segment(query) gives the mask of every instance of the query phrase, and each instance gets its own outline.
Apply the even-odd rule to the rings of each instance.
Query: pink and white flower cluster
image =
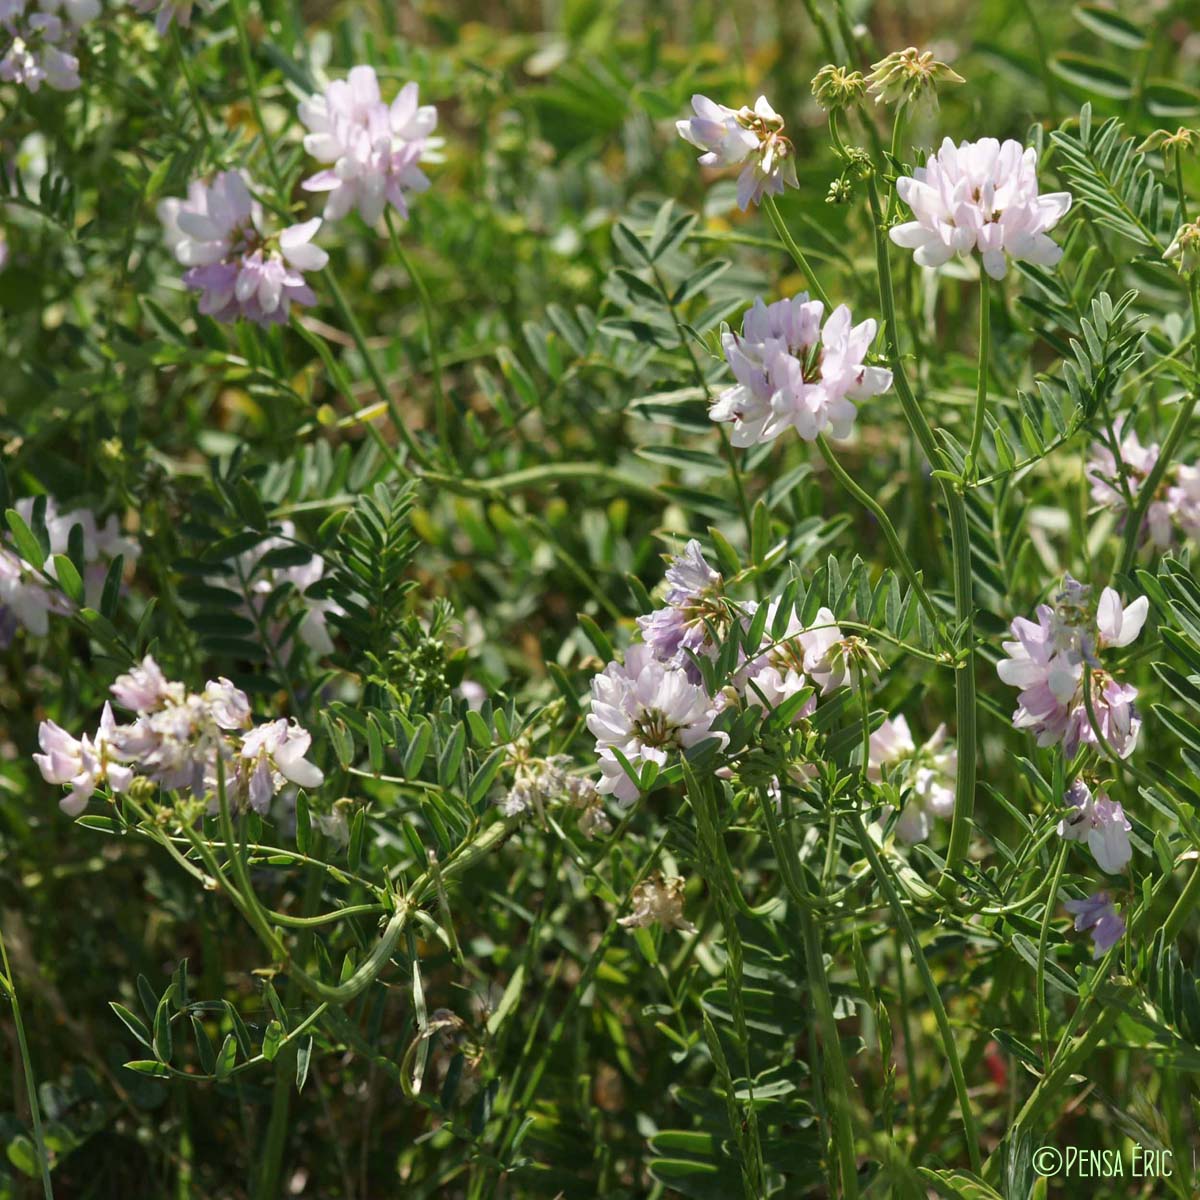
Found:
[[[897,192],[911,209],[915,220],[892,227],[890,237],[895,244],[915,251],[914,260],[921,266],[937,268],[953,257],[979,252],[983,270],[995,280],[1005,277],[1009,258],[1052,267],[1061,259],[1062,249],[1046,235],[1070,209],[1071,194],[1063,192],[1039,195],[1036,151],[1010,139],[1001,143],[992,137],[956,145],[949,137],[911,176],[897,178]]]
[[[261,205],[253,198],[247,179],[240,171],[223,171],[210,182],[192,181],[186,199],[169,198],[159,203],[158,212],[168,245],[179,262],[188,269],[182,279],[188,288],[200,293],[199,312],[229,323],[242,316],[263,326],[287,322],[291,304],[310,305],[317,301],[303,274],[324,268],[329,255],[311,242],[323,222],[318,218],[286,227],[277,233],[266,232]]]
[[[1093,445],[1087,468],[1093,502],[1127,517],[1127,500],[1136,501],[1143,485],[1159,458],[1158,444],[1143,446],[1135,433],[1126,422],[1117,432],[1120,463],[1109,446],[1101,442]],[[1172,462],[1147,509],[1141,536],[1152,545],[1166,549],[1175,543],[1179,533],[1192,538],[1200,537],[1200,467]]]
[[[332,81],[323,93],[309,97],[300,104],[297,115],[310,132],[304,138],[305,149],[313,158],[332,165],[305,180],[302,186],[308,191],[328,193],[323,217],[334,222],[356,209],[367,224],[375,225],[389,204],[403,217],[408,217],[407,194],[424,192],[431,184],[419,165],[424,161],[438,161],[441,140],[431,136],[438,122],[435,106],[419,104],[417,83],[406,83],[389,106],[382,100],[376,70],[366,65],[353,67],[345,81]]]
[[[117,793],[127,791],[136,776],[145,778],[165,789],[182,791],[213,802],[218,790],[218,763],[224,764],[227,785],[236,801],[249,803],[257,812],[266,812],[272,797],[288,784],[312,789],[323,783],[323,772],[306,759],[312,736],[295,722],[283,718],[254,726],[248,697],[226,678],[208,682],[201,693],[188,693],[182,683],[168,681],[153,658],[147,655],[139,665],[116,679],[109,690],[118,705],[136,714],[131,724],[118,725],[107,702],[96,734],[77,739],[52,721],[42,721],[38,731],[42,753],[33,756],[45,780],[72,788],[59,804],[72,817],[81,814],[93,792],[105,784]]]
[[[50,614],[65,615],[72,611],[72,603],[44,577],[57,578],[53,555],[69,553],[72,529],[78,527],[82,536],[83,579],[86,599],[93,605],[99,598],[110,561],[121,555],[127,565],[134,562],[139,554],[138,544],[122,533],[116,516],[112,514],[101,524],[90,509],[60,511],[53,498],[47,498],[44,520],[49,543],[49,553],[38,569],[0,541],[0,646],[5,646],[18,626],[37,637],[48,634]],[[27,525],[33,525],[34,499],[25,497],[13,505]]]
[[[80,87],[79,60],[75,53],[81,30],[101,12],[100,0],[0,0],[0,81],[14,83],[32,92],[38,92],[43,84],[55,91],[73,91]]]
[[[790,427],[804,440],[813,441],[826,432],[839,439],[850,436],[857,411],[854,401],[880,394],[892,385],[892,373],[885,368],[867,365],[865,359],[878,327],[874,319],[852,325],[849,308],[840,304],[823,323],[824,305],[803,293],[765,306],[760,297],[745,315],[740,335],[727,330],[722,337],[725,355],[738,384],[720,393],[710,410],[711,420],[733,423],[732,443],[742,448],[771,440]]]
[[[647,761],[665,767],[671,755],[711,738],[726,746],[729,737],[712,726],[730,703],[773,711],[793,698],[809,692],[791,719],[798,722],[814,712],[818,696],[853,684],[867,659],[860,639],[844,637],[829,609],[821,608],[807,628],[792,611],[780,633],[773,633],[781,602],[771,600],[758,653],[741,652],[728,680],[717,680],[710,694],[696,660],[717,658],[718,648],[715,638],[729,634],[735,621],[748,631],[759,606],[753,601],[734,604],[723,599],[724,580],[706,561],[695,539],[668,565],[666,605],[639,619],[644,640],[629,647],[623,664],[612,661],[593,681],[589,729],[596,738],[602,776],[597,790],[629,806],[638,796],[638,786],[622,766],[616,750],[638,771]]]
[[[740,166],[737,197],[742,212],[752,203],[760,204],[764,196],[782,194],[786,186],[797,187],[794,146],[783,134],[784,123],[763,95],[758,98],[753,108],[747,106],[734,110],[698,94],[692,97],[693,117],[676,122],[677,133],[686,141],[705,152],[698,160],[702,166],[717,168]]]
[[[1123,758],[1133,752],[1142,723],[1133,705],[1138,691],[1103,669],[1097,654],[1104,649],[1125,647],[1139,635],[1148,613],[1148,598],[1140,597],[1125,607],[1113,588],[1104,588],[1096,605],[1092,605],[1090,588],[1068,577],[1052,605],[1038,605],[1036,623],[1017,617],[1010,626],[1015,640],[1002,643],[1008,657],[997,665],[1001,680],[1020,689],[1013,726],[1032,730],[1042,747],[1061,743],[1067,758],[1073,757],[1081,744],[1098,744],[1097,734],[1088,715],[1084,693],[1085,663],[1090,670],[1091,701],[1100,735]]]
[[[946,725],[939,725],[930,739],[918,749],[904,715],[887,718],[869,737],[868,779],[878,783],[886,777],[911,792],[896,824],[896,834],[902,841],[911,844],[926,840],[932,831],[932,819],[952,817],[955,803],[955,775],[957,767],[957,750],[948,743]]]

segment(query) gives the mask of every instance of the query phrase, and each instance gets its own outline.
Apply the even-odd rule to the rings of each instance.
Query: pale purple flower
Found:
[[[831,610],[823,606],[816,613],[813,623],[799,634],[799,639],[804,650],[803,669],[824,696],[842,687],[856,686],[863,665],[872,666],[874,657],[862,639],[844,635],[838,626]]]
[[[721,600],[722,578],[706,561],[699,542],[691,539],[682,554],[670,560],[665,578],[667,584],[666,605],[636,619],[645,641],[657,659],[687,669],[694,683],[700,680],[688,654],[715,652],[708,628],[709,622],[719,628],[727,623],[728,617]]]
[[[324,780],[323,771],[305,758],[311,746],[311,734],[293,720],[282,718],[251,729],[243,736],[238,756],[238,786],[247,796],[251,807],[262,814],[266,812],[272,797],[288,783],[308,789],[320,787]]]
[[[58,578],[53,556],[69,553],[71,533],[78,526],[81,536],[82,577],[85,585],[85,600],[94,607],[101,595],[110,560],[121,554],[127,563],[137,560],[139,549],[138,544],[122,534],[115,516],[109,516],[102,526],[98,523],[94,513],[86,508],[62,512],[52,497],[47,497],[44,509],[44,523],[50,549],[39,570],[0,543],[0,614],[4,614],[6,623],[14,623],[35,636],[44,636],[48,633],[50,615],[66,615],[74,611],[74,605],[63,593],[52,587],[45,577]],[[15,501],[14,508],[32,528],[35,503],[32,497],[25,497]]]
[[[1125,921],[1118,913],[1106,892],[1102,891],[1080,900],[1072,900],[1065,903],[1066,909],[1075,916],[1074,927],[1076,931],[1090,930],[1093,944],[1093,959],[1100,958],[1118,943],[1125,933]]]
[[[1101,870],[1113,874],[1123,871],[1131,859],[1132,849],[1128,835],[1132,828],[1124,813],[1120,803],[1110,800],[1104,792],[1098,792],[1094,797],[1084,782],[1078,779],[1068,790],[1064,798],[1071,807],[1068,813],[1058,824],[1057,831],[1063,839],[1086,843]]]
[[[899,715],[888,718],[870,735],[867,776],[874,782],[883,781],[886,766],[890,777],[897,777],[911,792],[896,825],[897,836],[909,845],[926,840],[931,833],[933,817],[947,818],[953,815],[955,797],[956,749],[948,743],[945,724],[939,726],[930,739],[919,748],[915,744],[906,717]]]
[[[815,691],[795,714],[794,721],[810,717],[816,707],[815,689],[804,673],[805,646],[803,640],[805,629],[794,610],[789,613],[787,622],[778,638],[772,634],[779,608],[779,599],[770,601],[760,652],[743,663],[734,676],[733,685],[747,704],[772,710],[807,689]],[[747,626],[758,607],[754,601],[742,605]]]
[[[60,800],[60,808],[71,817],[79,816],[98,787],[106,782],[117,793],[127,790],[133,776],[132,769],[120,761],[120,756],[113,744],[113,736],[116,726],[110,705],[106,702],[97,732],[91,739],[86,735],[77,740],[54,722],[46,720],[39,724],[39,743],[42,753],[31,756],[48,783],[71,786],[71,792]]]
[[[1127,757],[1135,746],[1141,723],[1132,704],[1138,693],[1134,687],[1120,683],[1100,667],[1098,651],[1127,646],[1139,635],[1148,613],[1148,599],[1142,596],[1125,607],[1114,589],[1105,588],[1095,609],[1091,604],[1091,590],[1068,577],[1053,606],[1042,604],[1036,609],[1037,623],[1018,617],[1011,624],[1014,640],[1002,643],[1008,657],[997,665],[1001,680],[1020,689],[1013,726],[1032,730],[1042,747],[1062,742],[1066,755],[1073,755],[1081,743],[1096,744],[1083,693],[1084,663],[1091,667],[1091,698],[1101,732],[1117,753]]]
[[[705,152],[698,160],[701,165],[715,168],[741,166],[738,182],[738,205],[744,212],[751,203],[758,204],[765,195],[781,195],[786,186],[797,187],[794,146],[783,134],[784,122],[762,95],[753,106],[734,110],[698,94],[692,97],[693,117],[675,122],[680,137]]]
[[[152,656],[146,655],[142,661],[128,672],[118,676],[109,689],[118,704],[134,712],[150,711],[161,707],[168,703],[181,704],[184,698],[185,690],[182,684],[168,681]]]
[[[1087,470],[1093,502],[1127,518],[1126,487],[1132,500],[1136,500],[1144,483],[1158,460],[1159,448],[1156,443],[1144,447],[1126,422],[1118,431],[1120,463],[1105,443],[1097,443],[1093,446]],[[1200,470],[1193,466],[1171,462],[1147,508],[1140,536],[1151,545],[1163,549],[1171,548],[1177,537],[1177,529],[1192,538],[1200,534]],[[1124,467],[1125,487],[1121,483],[1121,463]]]
[[[390,106],[383,102],[374,67],[354,66],[346,80],[331,82],[323,93],[309,97],[299,105],[298,116],[310,132],[304,138],[305,149],[313,157],[332,166],[308,178],[302,185],[307,191],[328,192],[324,213],[326,220],[337,221],[356,208],[366,223],[375,225],[389,203],[403,218],[408,216],[406,194],[426,191],[431,184],[419,165],[423,161],[438,161],[441,140],[431,137],[438,121],[435,106],[418,104],[418,85],[412,81],[402,88]]]
[[[744,317],[741,335],[726,331],[722,338],[726,359],[738,383],[720,394],[709,410],[713,421],[733,423],[732,443],[740,447],[770,441],[790,426],[807,442],[825,433],[839,439],[849,437],[857,411],[854,401],[879,394],[891,387],[891,371],[865,364],[865,357],[878,328],[872,319],[852,327],[849,309],[840,304],[822,325],[824,306],[803,293],[767,306],[759,298]]]
[[[183,29],[190,28],[194,8],[198,6],[205,12],[211,11],[211,0],[130,0],[132,7],[141,14],[155,13],[155,27],[159,37],[165,37],[172,23]]]
[[[239,171],[224,171],[208,183],[198,180],[190,184],[187,200],[167,199],[158,204],[158,213],[168,245],[179,262],[188,268],[182,279],[188,288],[200,293],[199,312],[229,323],[241,316],[262,325],[286,323],[292,304],[311,305],[317,300],[304,278],[304,272],[324,268],[329,255],[311,242],[322,222],[318,217],[269,235],[265,230],[261,206],[255,201],[245,178]]]
[[[75,54],[80,29],[100,13],[100,0],[0,0],[0,82],[14,83],[36,93],[44,85],[55,91],[72,91],[80,87],[79,62]]]
[[[666,665],[654,657],[651,647],[637,643],[628,649],[624,665],[612,662],[592,682],[591,711],[586,722],[596,741],[602,778],[596,789],[602,794],[610,794],[625,806],[632,804],[639,794],[636,782],[629,777],[611,750],[618,749],[636,770],[649,761],[665,767],[673,751],[685,750],[710,737],[725,745],[729,737],[712,729],[718,706],[697,683],[692,683],[683,669]]]
[[[911,207],[915,220],[896,226],[889,232],[893,243],[915,251],[914,260],[921,266],[937,268],[956,255],[980,254],[983,268],[994,279],[1004,278],[1009,258],[1053,267],[1062,256],[1062,249],[1046,236],[1071,207],[1071,195],[1064,192],[1039,195],[1036,151],[1010,139],[1002,143],[990,138],[956,144],[946,137],[939,150],[910,176],[897,179],[899,197]]]

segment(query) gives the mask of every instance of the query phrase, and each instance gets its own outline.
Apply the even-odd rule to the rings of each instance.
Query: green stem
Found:
[[[1051,1051],[1048,1024],[1048,1015],[1045,998],[1045,962],[1049,929],[1055,906],[1059,884],[1067,856],[1068,844],[1064,841],[1058,854],[1049,894],[1046,901],[1042,919],[1038,946],[1037,963],[1037,1003],[1044,1071],[1049,1071],[1051,1063]]]
[[[969,845],[975,798],[977,743],[977,723],[974,661],[973,588],[969,529],[964,496],[943,471],[936,473],[950,520],[954,583],[955,622],[960,635],[966,638],[962,661],[955,675],[957,759],[955,805],[945,866],[939,890],[945,896],[953,889],[953,874],[964,859]],[[881,308],[885,319],[886,347],[895,385],[906,420],[932,467],[946,466],[932,429],[919,406],[907,377],[901,356],[887,235],[874,174],[868,180],[868,196],[874,225]]]
[[[845,490],[873,515],[879,524],[900,569],[912,588],[934,628],[941,629],[941,619],[919,576],[884,509],[875,499],[855,482],[838,461],[824,436],[817,437],[817,445],[831,472]]]
[[[1118,574],[1128,577],[1136,555],[1141,532],[1147,512],[1190,424],[1195,407],[1200,397],[1200,272],[1193,272],[1189,281],[1189,288],[1193,325],[1193,386],[1191,392],[1179,405],[1174,419],[1155,462],[1139,489],[1134,507],[1128,516]]]
[[[990,277],[981,267],[980,274],[978,367],[977,372],[977,388],[971,439],[964,473],[968,479],[974,480],[978,474],[978,463],[983,437],[988,390],[988,380],[990,345]]]
[[[364,334],[341,289],[334,271],[327,266],[323,272],[327,288],[362,358],[374,385],[386,407],[393,425],[412,458],[423,468],[428,468],[433,464],[412,436],[401,416],[394,397],[367,346]]]
[[[833,1138],[838,1154],[842,1179],[841,1196],[851,1200],[858,1196],[857,1165],[852,1117],[850,1107],[851,1083],[842,1051],[840,1036],[835,1019],[820,937],[812,915],[805,906],[798,909],[804,939],[807,979],[821,1034],[826,1069],[830,1078],[826,1095],[833,1119]]]
[[[425,324],[429,355],[436,396],[435,420],[439,443],[443,451],[449,458],[453,459],[451,444],[451,408],[444,384],[433,305],[427,288],[422,277],[417,271],[399,238],[396,231],[392,212],[389,208],[384,214],[393,249],[417,290]]]
[[[48,1154],[44,1137],[37,1088],[20,1006],[4,940],[0,932],[0,957],[4,972],[3,985],[10,1001],[27,1097],[29,1103],[36,1155],[45,1199],[53,1200],[53,1189],[51,1181]]]
[[[820,283],[806,257],[791,235],[779,211],[774,196],[765,196],[763,205],[778,235],[796,264],[804,275],[810,290],[824,304],[827,315],[832,306],[829,297]]]
[[[850,818],[859,842],[897,923],[909,947],[935,1018],[949,1065],[957,1096],[972,1170],[978,1173],[981,1165],[979,1136],[953,1034],[942,999],[907,911],[893,885],[887,868],[882,861],[858,813],[854,812]]]

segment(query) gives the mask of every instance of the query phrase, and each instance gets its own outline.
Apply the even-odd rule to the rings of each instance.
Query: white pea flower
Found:
[[[984,271],[995,280],[1005,277],[1009,258],[1052,267],[1061,259],[1062,250],[1047,235],[1071,207],[1071,194],[1064,192],[1039,195],[1036,151],[1010,139],[1002,143],[992,138],[957,144],[946,137],[939,150],[911,175],[897,179],[897,191],[912,210],[915,220],[893,227],[889,237],[898,246],[915,250],[914,260],[921,266],[937,268],[956,255],[965,256],[978,251]]]
[[[1087,843],[1100,869],[1112,875],[1123,871],[1131,859],[1132,849],[1128,835],[1132,828],[1123,811],[1121,803],[1112,801],[1103,791],[1093,794],[1084,782],[1077,780],[1066,793],[1065,800],[1072,806],[1070,811],[1058,824],[1057,831],[1063,839]]]

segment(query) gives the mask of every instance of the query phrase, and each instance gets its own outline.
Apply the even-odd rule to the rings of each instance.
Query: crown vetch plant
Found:
[[[0,1194],[286,1197],[1041,1196],[1042,1146],[1171,1156],[1172,1168],[1130,1195],[1192,1195],[1199,1018],[1200,469],[1192,420],[1200,391],[1199,135],[1200,89],[1178,21],[1090,5],[1042,12],[964,5],[960,42],[887,51],[899,12],[831,2],[741,18],[667,4],[677,28],[615,4],[577,5],[460,21],[462,7],[312,15],[274,2],[0,3],[0,349],[7,366],[0,416],[0,967],[18,1093],[0,1115]]]

